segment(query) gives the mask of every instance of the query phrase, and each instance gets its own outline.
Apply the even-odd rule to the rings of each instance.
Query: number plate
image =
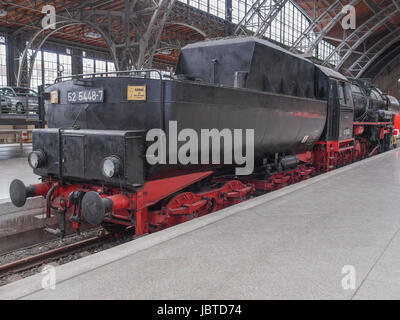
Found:
[[[67,95],[67,102],[70,103],[96,103],[103,102],[104,100],[104,90],[102,89],[87,89],[83,90],[69,91]]]

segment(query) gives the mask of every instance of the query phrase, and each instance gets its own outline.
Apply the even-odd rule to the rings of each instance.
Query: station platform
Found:
[[[42,289],[42,273],[37,275],[0,287],[0,299],[399,299],[400,292],[400,150],[394,150],[242,203],[209,215],[141,238],[61,266],[56,267],[56,289]],[[353,288],[349,275],[356,282]]]
[[[34,174],[32,169],[29,165],[27,159],[27,155],[32,149],[31,144],[24,144],[22,147],[18,144],[10,144],[6,145],[0,145],[0,182],[0,203],[7,201],[9,201],[9,186],[12,180],[17,179],[23,180],[27,184],[31,184],[38,183],[38,176]]]

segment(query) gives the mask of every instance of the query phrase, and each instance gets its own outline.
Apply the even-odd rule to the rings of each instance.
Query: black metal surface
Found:
[[[267,41],[252,37],[242,38],[226,39],[200,42],[183,47],[177,67],[176,74],[208,83],[219,84],[230,87],[234,87],[235,72],[248,72],[245,88],[263,91],[312,98],[314,97],[314,77],[315,67],[311,61],[299,57]]]
[[[143,133],[139,131],[94,130],[93,130],[41,129],[33,130],[33,150],[42,150],[46,156],[46,165],[40,168],[35,169],[34,172],[39,175],[46,176],[52,175],[72,180],[76,180],[98,182],[104,181],[108,184],[115,185],[123,184],[132,186],[144,184],[145,179],[144,174],[143,141]],[[102,160],[109,156],[116,156],[122,160],[123,164],[122,173],[114,177],[107,179],[103,176],[101,166]]]
[[[344,77],[339,77],[339,74],[330,74],[332,71],[328,74],[324,73],[324,69],[318,69],[316,74],[318,89],[318,97],[327,99],[327,119],[324,131],[321,137],[321,140],[326,141],[337,141],[349,139],[353,138],[353,128],[354,108],[350,82]]]
[[[208,75],[207,82],[216,82],[216,84],[187,81],[171,81],[130,77],[125,73],[117,77],[99,77],[75,79],[54,84],[46,89],[46,93],[57,90],[59,94],[59,104],[51,104],[49,100],[45,101],[46,119],[49,129],[34,131],[33,150],[40,149],[46,153],[46,167],[36,169],[35,173],[45,176],[51,175],[68,180],[129,186],[143,184],[146,180],[203,170],[206,166],[194,165],[145,165],[144,153],[151,142],[143,143],[144,135],[149,129],[162,128],[169,135],[168,124],[172,121],[177,121],[178,131],[189,127],[200,135],[202,129],[254,129],[255,164],[277,153],[289,154],[310,150],[318,140],[325,126],[327,109],[326,102],[328,91],[321,95],[322,90],[315,90],[320,79],[316,77],[315,67],[311,62],[293,55],[267,42],[250,38],[232,40],[214,41],[215,46],[211,49],[208,42],[188,47],[183,51],[177,73],[195,70],[200,75]],[[87,90],[96,88],[104,88],[104,103],[68,103],[68,92]],[[102,175],[100,165],[104,157],[116,155],[123,160],[124,170],[123,177],[107,179]],[[127,86],[146,86],[146,101],[127,101]],[[215,57],[207,65],[201,60]],[[237,86],[245,88],[233,88],[236,71]],[[195,63],[189,63],[191,58],[201,59]],[[178,149],[185,142],[178,142]],[[225,153],[221,146],[221,154]]]
[[[283,169],[288,169],[296,167],[299,163],[299,158],[295,155],[289,155],[291,156],[287,156],[281,157],[280,162],[281,165]]]
[[[97,192],[91,191],[86,193],[82,200],[82,212],[84,220],[88,223],[92,225],[97,225],[101,223],[104,219],[106,208],[105,204],[103,200]]]
[[[25,185],[21,180],[16,179],[11,182],[9,190],[11,200],[13,204],[17,207],[21,207],[25,205],[27,197],[27,191]]]
[[[44,91],[44,87],[43,85],[39,85],[38,88],[38,112],[39,122],[37,126],[35,127],[40,128],[44,128],[46,123],[45,122],[45,115],[44,102],[46,98],[46,94]]]
[[[352,79],[352,91],[355,113],[355,121],[368,121],[372,122],[381,121],[391,121],[394,114],[399,113],[399,102],[395,97],[389,96],[381,92],[378,88],[374,87],[368,79]]]

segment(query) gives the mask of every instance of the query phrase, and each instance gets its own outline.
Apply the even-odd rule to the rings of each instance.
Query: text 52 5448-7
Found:
[[[104,100],[104,90],[102,89],[87,89],[85,90],[79,90],[69,91],[67,94],[67,102],[70,103],[96,103],[103,102]]]

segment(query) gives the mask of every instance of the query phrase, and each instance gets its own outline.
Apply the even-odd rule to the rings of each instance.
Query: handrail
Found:
[[[57,77],[54,82],[55,83],[59,82],[60,80],[68,78],[73,80],[76,79],[88,78],[93,78],[97,75],[106,75],[111,74],[115,75],[122,74],[142,73],[146,73],[155,72],[158,74],[159,78],[154,80],[159,80],[160,90],[160,128],[164,130],[165,128],[165,113],[164,96],[163,77],[161,71],[156,69],[143,69],[141,70],[135,70],[115,71],[103,72],[87,74],[80,74],[69,76],[65,76]]]
[[[55,83],[56,83],[63,79],[68,79],[91,78],[95,77],[99,75],[103,76],[104,75],[111,75],[109,74],[116,75],[120,74],[143,73],[155,72],[159,74],[159,79],[162,80],[162,75],[160,70],[154,69],[143,69],[141,70],[133,70],[115,71],[101,72],[85,74],[79,74],[67,76],[63,76],[57,77],[54,82]]]

